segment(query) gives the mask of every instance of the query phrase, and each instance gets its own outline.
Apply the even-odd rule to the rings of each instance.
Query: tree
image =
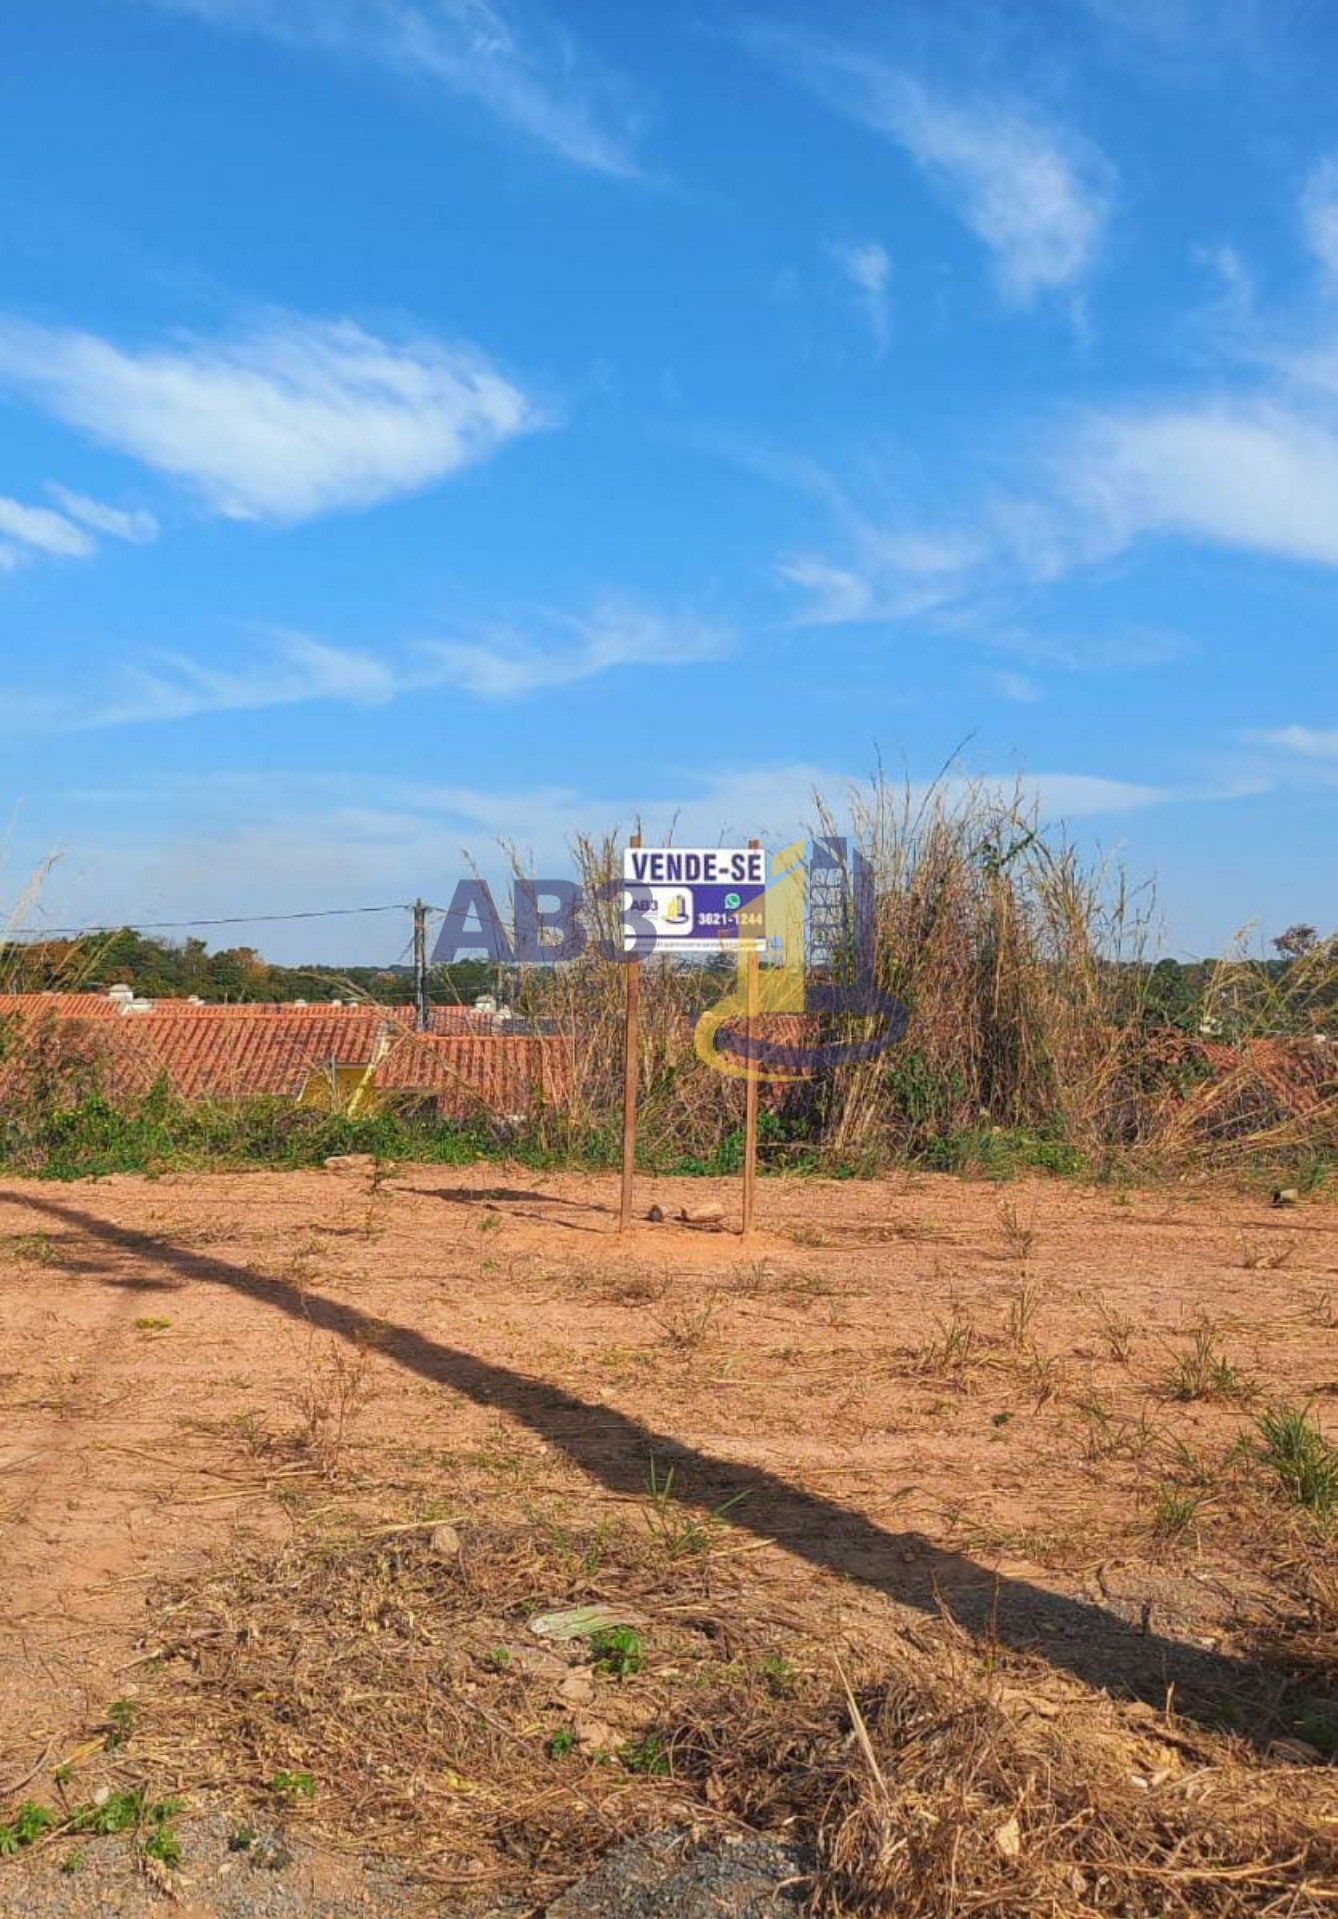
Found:
[[[1306,923],[1297,923],[1290,926],[1272,940],[1272,944],[1281,958],[1288,961],[1297,960],[1313,950],[1319,943],[1319,935],[1316,928]]]

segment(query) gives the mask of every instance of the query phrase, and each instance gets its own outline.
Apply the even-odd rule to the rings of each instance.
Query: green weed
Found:
[[[639,1741],[622,1745],[617,1756],[627,1771],[648,1776],[659,1777],[666,1776],[671,1772],[670,1757],[660,1736],[654,1732],[649,1732]]]
[[[136,1711],[135,1701],[127,1696],[112,1701],[107,1710],[108,1729],[103,1740],[107,1750],[115,1750],[127,1745],[133,1733]]]
[[[11,1856],[34,1843],[59,1822],[57,1815],[48,1808],[32,1801],[25,1801],[20,1806],[13,1820],[0,1826],[0,1856]]]
[[[1167,1489],[1158,1498],[1154,1506],[1152,1517],[1153,1530],[1161,1539],[1174,1540],[1183,1537],[1190,1529],[1197,1513],[1199,1501],[1193,1494],[1176,1489]]]
[[[646,1663],[645,1647],[641,1634],[634,1628],[627,1626],[617,1626],[596,1631],[589,1637],[588,1645],[595,1670],[621,1680],[629,1677],[643,1670]]]
[[[794,1694],[798,1683],[798,1673],[792,1664],[778,1653],[769,1653],[760,1661],[759,1670],[768,1691],[776,1698],[789,1698]]]
[[[1338,1450],[1310,1420],[1307,1408],[1281,1405],[1267,1409],[1256,1423],[1263,1442],[1262,1460],[1289,1500],[1325,1520],[1338,1508]]]
[[[651,1504],[647,1519],[651,1534],[669,1559],[702,1555],[710,1551],[717,1531],[725,1522],[730,1512],[747,1497],[747,1489],[742,1489],[702,1516],[686,1511],[674,1493],[675,1471],[672,1466],[661,1476],[653,1456],[649,1468],[649,1492]]]
[[[293,1802],[299,1799],[314,1799],[317,1789],[316,1777],[308,1770],[291,1770],[281,1769],[275,1773],[267,1783],[268,1790],[280,1798]]]
[[[1175,1356],[1165,1380],[1167,1396],[1178,1402],[1215,1401],[1241,1404],[1257,1397],[1258,1386],[1225,1357],[1216,1344],[1216,1327],[1205,1319],[1195,1330],[1191,1347]]]

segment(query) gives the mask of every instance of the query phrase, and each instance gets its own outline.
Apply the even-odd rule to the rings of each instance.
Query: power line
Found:
[[[286,913],[248,914],[173,922],[124,922],[77,927],[20,927],[7,932],[0,929],[0,942],[30,934],[45,937],[73,937],[126,930],[140,932],[167,930],[188,930],[192,928],[299,921],[394,912],[412,912],[413,902],[338,909],[320,909]]]

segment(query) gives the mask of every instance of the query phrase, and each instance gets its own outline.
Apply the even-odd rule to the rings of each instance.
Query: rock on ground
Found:
[[[351,1854],[332,1855],[277,1830],[252,1833],[239,1851],[236,1824],[215,1813],[179,1822],[185,1859],[165,1886],[148,1878],[134,1849],[123,1837],[82,1841],[0,1862],[0,1913],[7,1919],[519,1919],[534,1909],[524,1900],[499,1905],[457,1900],[422,1885],[404,1872]],[[543,1919],[795,1919],[802,1910],[806,1881],[796,1852],[759,1834],[697,1843],[678,1831],[666,1831],[622,1843],[548,1907]]]
[[[796,1852],[768,1837],[752,1835],[697,1846],[679,1833],[667,1832],[622,1844],[548,1908],[545,1919],[791,1919],[802,1911],[807,1877]]]

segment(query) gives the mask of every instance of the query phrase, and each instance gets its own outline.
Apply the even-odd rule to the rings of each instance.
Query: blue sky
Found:
[[[1338,529],[1338,18],[1307,0],[1088,0],[652,7],[597,0],[45,0],[8,21],[0,73],[0,724],[9,898],[43,854],[62,853],[41,900],[50,924],[171,920],[436,898],[500,836],[560,873],[568,833],[643,818],[687,841],[789,836],[814,783],[834,792],[876,764],[926,780],[961,746],[960,773],[1032,781],[1046,814],[1158,884],[1170,952],[1214,951],[1245,923],[1331,922],[1338,733],[1334,622]],[[279,958],[398,958],[400,927],[372,920],[237,930]]]

